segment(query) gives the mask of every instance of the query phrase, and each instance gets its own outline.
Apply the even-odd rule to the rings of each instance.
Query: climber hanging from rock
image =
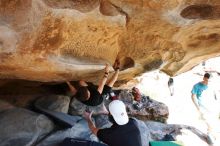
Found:
[[[84,107],[87,109],[92,106],[92,107],[99,106],[101,107],[100,114],[107,114],[108,112],[103,102],[104,100],[103,98],[105,94],[113,94],[112,88],[118,77],[119,71],[119,63],[117,60],[113,67],[115,70],[115,71],[111,78],[108,81],[109,72],[110,68],[109,64],[106,64],[104,71],[105,71],[103,77],[100,81],[98,87],[91,83],[87,83],[86,81],[82,80],[79,81],[77,86],[72,85],[69,81],[66,82],[68,85],[73,96],[79,101],[85,105]]]

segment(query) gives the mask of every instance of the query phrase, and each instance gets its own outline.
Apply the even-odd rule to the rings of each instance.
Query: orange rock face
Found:
[[[158,69],[163,71],[170,75],[174,76],[190,69],[197,64],[207,59],[220,55],[220,0],[169,0],[165,1],[149,0],[142,1],[136,0],[61,0],[0,0],[0,79],[19,79],[32,80],[46,82],[85,79],[91,81],[97,81],[99,76],[103,76],[103,69],[106,63],[113,65],[116,59],[120,60],[121,66],[128,69],[122,71],[118,80],[129,80],[142,73]]]

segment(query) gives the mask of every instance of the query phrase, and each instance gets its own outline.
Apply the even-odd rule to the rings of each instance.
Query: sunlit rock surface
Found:
[[[200,62],[209,58],[220,55],[220,1],[218,0],[168,0],[164,1],[148,0],[76,0],[78,1],[66,0],[0,0],[0,79],[21,79],[41,81],[45,82],[71,80],[77,80],[81,78],[91,81],[98,81],[97,76],[102,76],[105,63],[113,64],[117,58],[121,61],[121,67],[130,68],[122,72],[119,77],[119,80],[126,81],[141,73],[153,70],[158,68],[170,75],[177,75],[190,69]]]

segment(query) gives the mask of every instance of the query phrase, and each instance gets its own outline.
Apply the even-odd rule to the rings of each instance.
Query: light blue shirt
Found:
[[[196,95],[197,98],[199,103],[201,102],[201,98],[202,92],[208,88],[208,86],[200,82],[194,85],[192,90],[191,93]]]

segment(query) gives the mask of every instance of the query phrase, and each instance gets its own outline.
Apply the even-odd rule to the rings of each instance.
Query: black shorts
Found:
[[[103,90],[102,95],[111,94],[109,93],[113,92],[112,87],[107,86],[109,85],[104,85],[104,86]]]

